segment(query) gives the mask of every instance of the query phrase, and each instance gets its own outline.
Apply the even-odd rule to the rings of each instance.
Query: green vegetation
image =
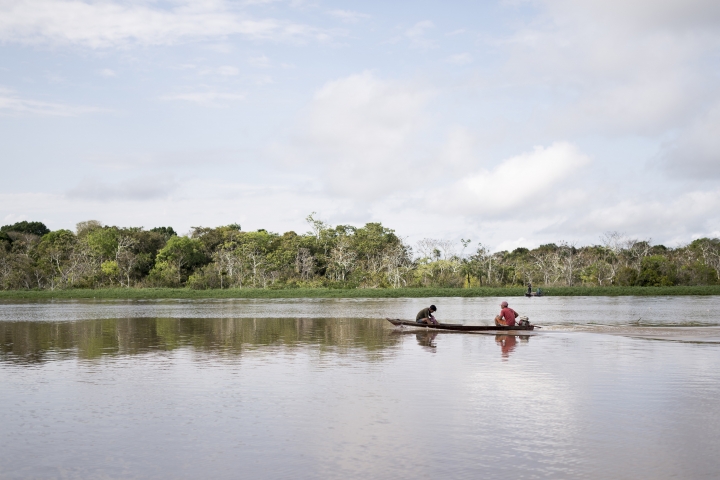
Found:
[[[522,287],[441,288],[418,288],[379,289],[341,289],[319,288],[269,289],[244,288],[197,290],[185,288],[119,288],[48,290],[22,290],[0,291],[0,299],[139,299],[194,299],[249,298],[265,299],[284,298],[431,298],[454,297],[511,297],[523,296],[526,289]],[[632,287],[550,287],[542,290],[545,296],[657,296],[720,295],[720,285],[707,286]]]
[[[229,298],[382,298],[465,297],[518,296],[523,295],[524,290],[521,286],[512,288],[475,288],[469,289],[447,288],[352,289],[320,288],[264,289],[243,288],[198,290],[184,288],[122,288],[50,290],[26,290],[0,291],[0,299],[74,299],[87,298],[110,299],[154,299]],[[716,290],[720,294],[720,287]]]
[[[346,225],[331,226],[311,215],[306,219],[310,227],[308,233],[273,233],[262,229],[246,233],[236,224],[212,228],[196,227],[186,236],[178,236],[172,227],[145,228],[105,226],[94,220],[78,223],[75,232],[66,229],[51,231],[41,222],[21,222],[0,227],[0,292],[0,298],[222,298],[497,296],[521,295],[529,283],[550,295],[573,295],[718,294],[720,269],[720,240],[704,238],[674,249],[610,232],[604,236],[600,245],[579,247],[565,243],[543,245],[532,250],[525,248],[491,253],[482,243],[469,250],[470,240],[463,239],[458,247],[451,241],[422,239],[413,248],[381,223],[369,223],[362,227]]]

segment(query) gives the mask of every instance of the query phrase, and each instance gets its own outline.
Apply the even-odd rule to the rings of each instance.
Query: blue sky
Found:
[[[381,221],[412,242],[425,237],[474,240],[497,250],[557,241],[595,243],[609,230],[674,246],[702,236],[720,236],[720,81],[720,5],[715,1],[524,0],[495,2],[167,1],[0,0],[0,221],[42,220],[51,228],[72,228],[79,221],[93,219],[121,227],[171,225],[183,233],[193,227],[240,223],[244,229],[307,230],[304,219],[311,212],[333,224]]]

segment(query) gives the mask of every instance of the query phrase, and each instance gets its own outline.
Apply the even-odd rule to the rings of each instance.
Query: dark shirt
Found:
[[[432,314],[432,312],[429,307],[420,311],[416,316],[416,321],[422,320],[422,319],[426,318],[430,318]]]

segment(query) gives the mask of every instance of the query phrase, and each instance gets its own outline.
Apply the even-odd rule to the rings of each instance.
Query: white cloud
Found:
[[[420,160],[413,155],[419,145],[414,141],[424,125],[425,115],[424,108],[431,95],[429,91],[411,84],[380,80],[369,71],[326,83],[316,94],[308,113],[302,120],[302,126],[291,151],[279,154],[307,168],[316,168],[329,190],[345,196],[366,198],[383,191],[398,187],[398,179],[407,184],[410,178],[421,173],[418,169]]]
[[[259,56],[255,56],[248,59],[248,63],[256,67],[261,68],[267,68],[271,66],[271,62],[269,58],[263,54]]]
[[[603,202],[599,201],[582,205],[583,209],[548,230],[554,232],[562,231],[583,234],[590,232],[622,231],[632,236],[649,237],[655,233],[660,241],[677,244],[705,235],[717,235],[720,218],[720,188],[706,190],[694,190],[675,195],[658,195],[652,198],[629,195],[614,199],[608,198]]]
[[[11,89],[0,87],[0,115],[5,114],[20,114],[46,116],[74,116],[101,111],[100,109],[92,107],[77,106],[60,103],[48,102],[38,100],[23,98],[18,95]]]
[[[0,193],[0,217],[38,220],[42,219],[51,229],[72,228],[77,222],[93,218],[100,218],[108,225],[153,227],[160,225],[171,225],[179,232],[186,232],[193,226],[216,226],[238,221],[246,231],[261,228],[282,232],[292,229],[302,233],[308,229],[304,218],[313,211],[322,212],[324,218],[347,219],[343,213],[354,209],[347,200],[331,199],[314,191],[297,187],[298,183],[291,188],[243,182],[195,180],[190,179],[168,181],[159,175],[149,179],[139,179],[111,182],[87,179],[67,193]]]
[[[254,83],[259,86],[274,84],[275,82],[272,76],[266,75],[260,75],[254,77]]]
[[[672,176],[688,177],[698,179],[711,179],[716,180],[720,175],[720,106],[717,106],[698,118],[684,130],[680,132],[677,139],[665,146],[660,157],[660,162]]]
[[[328,12],[328,14],[337,18],[344,22],[349,23],[356,23],[363,20],[367,19],[371,17],[370,15],[354,11],[346,10],[339,10],[333,10]]]
[[[141,201],[166,197],[176,189],[177,183],[166,175],[150,177],[145,176],[113,183],[109,183],[95,178],[87,178],[71,189],[66,192],[67,198],[75,200],[110,201],[116,200]]]
[[[720,192],[717,188],[679,192],[659,192],[652,196],[631,192],[596,189],[589,192],[572,191],[577,176],[571,172],[567,176],[535,196],[511,207],[497,198],[504,194],[498,185],[491,185],[489,194],[480,198],[497,195],[489,200],[493,204],[485,206],[478,204],[478,197],[464,192],[455,196],[452,190],[463,188],[456,183],[446,189],[431,185],[420,195],[409,196],[405,193],[377,199],[370,210],[373,217],[415,241],[430,235],[453,239],[470,238],[475,242],[480,241],[494,250],[513,249],[519,246],[532,247],[545,243],[563,241],[575,242],[579,245],[598,244],[602,232],[617,230],[635,238],[652,238],[653,242],[673,246],[686,243],[692,239],[707,236],[720,238]],[[508,196],[517,194],[512,179],[499,186],[510,186]]]
[[[104,77],[114,77],[116,76],[116,72],[111,69],[107,68],[100,70],[99,74]]]
[[[559,109],[554,125],[569,131],[574,127],[589,132],[600,130],[612,134],[626,134],[631,133],[650,136],[661,134],[686,119],[696,109],[704,94],[696,88],[693,92],[693,80],[681,78],[681,74],[669,73],[661,78],[634,78],[618,84],[597,85],[572,104]]]
[[[689,30],[695,31],[707,28],[712,29],[720,25],[720,4],[714,0],[635,0],[631,2],[620,0],[586,0],[582,2],[577,2],[570,0],[542,0],[534,3],[539,3],[544,5],[553,13],[564,18],[574,15],[589,16],[605,23],[611,23],[621,28],[636,29],[658,29],[685,32]]]
[[[707,25],[716,23],[717,2],[694,0],[689,2],[671,1],[654,2],[643,0],[638,2],[602,1],[574,2],[563,0],[534,1],[544,12],[498,45],[509,59],[494,81],[524,90],[536,100],[552,94],[552,109],[545,112],[548,126],[556,135],[585,134],[637,135],[650,136],[662,135],[688,121],[709,98],[720,98],[720,89],[708,74],[707,67],[716,57],[720,43],[720,29],[686,31],[681,25]]]
[[[262,5],[269,4],[278,3],[282,0],[242,0],[242,3],[246,5]]]
[[[253,19],[232,9],[232,4],[224,1],[186,0],[172,3],[172,8],[163,9],[153,4],[128,1],[33,0],[5,0],[0,3],[0,41],[30,44],[74,44],[94,48],[122,47],[134,44],[143,45],[169,45],[192,39],[221,38],[230,35],[239,35],[252,39],[279,41],[297,39],[329,40],[329,34],[315,27],[274,19]]]
[[[206,91],[198,91],[164,95],[160,97],[161,100],[172,101],[183,101],[192,103],[206,107],[226,107],[231,102],[244,100],[246,96],[244,93],[232,93],[218,92],[211,89]]]
[[[446,62],[457,65],[465,65],[473,62],[473,56],[468,53],[457,53],[459,54],[454,54],[447,57]]]
[[[416,23],[411,27],[405,30],[404,35],[416,46],[426,48],[435,46],[435,42],[425,36],[427,32],[435,28],[435,26],[433,22],[429,20],[425,20]]]
[[[428,20],[418,22],[410,28],[405,31],[405,36],[412,38],[423,36],[427,30],[434,28],[435,26],[433,22]]]
[[[436,237],[474,237],[495,246],[564,240],[596,241],[604,229],[665,241],[718,232],[720,195],[708,184],[720,176],[720,85],[716,81],[716,60],[720,44],[716,2],[535,1],[537,9],[524,9],[506,25],[522,26],[486,48],[474,47],[487,38],[426,20],[392,30],[396,36],[391,50],[385,44],[372,51],[374,38],[392,34],[382,32],[383,22],[351,39],[355,47],[341,50],[342,62],[325,62],[319,71],[307,59],[320,54],[280,46],[239,48],[238,40],[302,41],[311,38],[323,39],[329,32],[279,19],[255,19],[246,3],[221,0],[0,0],[0,42],[17,46],[33,62],[35,48],[26,45],[122,48],[137,45],[174,45],[197,40],[205,41],[201,48],[139,49],[129,58],[108,60],[112,52],[71,57],[61,70],[66,79],[60,91],[71,92],[73,79],[83,76],[71,71],[84,63],[103,87],[78,94],[101,95],[108,87],[116,88],[129,111],[137,113],[145,106],[131,103],[135,99],[149,98],[137,88],[155,88],[145,81],[123,87],[122,82],[132,81],[133,67],[138,76],[172,86],[152,95],[165,101],[212,107],[236,105],[247,95],[236,84],[239,76],[258,101],[242,103],[245,113],[205,112],[209,127],[176,143],[177,135],[158,126],[156,152],[144,152],[138,141],[120,149],[101,142],[106,127],[99,126],[91,146],[78,134],[78,159],[94,159],[73,165],[68,159],[64,177],[44,186],[73,185],[78,177],[129,174],[128,170],[142,168],[159,173],[163,165],[181,166],[188,177],[202,169],[203,176],[222,175],[222,180],[156,184],[122,180],[84,180],[64,196],[0,196],[0,215],[25,215],[27,218],[70,218],[70,227],[77,220],[98,217],[119,224],[170,222],[180,228],[234,221],[281,230],[294,227],[312,210],[333,222],[381,221],[401,234],[427,237],[430,224]],[[97,110],[60,103],[62,98],[0,88],[0,115],[77,115]],[[228,136],[226,150],[214,152],[213,122],[236,122],[239,127],[256,118],[245,136]],[[322,12],[316,5],[301,12],[330,22],[359,21],[368,17],[351,11]],[[292,113],[308,95],[307,83],[320,79],[336,78],[319,88],[292,128],[286,128]],[[368,72],[347,76],[346,70],[369,55],[385,64],[382,75]],[[299,13],[281,2],[257,9],[277,16]],[[113,69],[100,70],[104,64],[121,65],[120,79],[101,82],[100,75],[112,77]],[[178,114],[177,104],[154,105],[158,116]],[[175,84],[174,79],[206,75],[204,85]],[[669,177],[643,168],[653,154]],[[419,52],[411,47],[448,46],[435,52]],[[40,153],[28,153],[29,164],[41,164]],[[167,79],[147,61],[171,70]],[[265,158],[267,137],[278,143]],[[44,75],[35,79],[35,89],[47,84]],[[290,61],[297,65],[296,72],[280,68]],[[464,25],[461,8],[455,18],[455,25]],[[430,86],[406,78],[414,73]],[[278,83],[264,90],[252,84]],[[31,135],[38,125],[26,127]]]
[[[217,73],[220,75],[227,76],[235,76],[239,74],[239,70],[237,67],[229,66],[222,66],[217,69]]]
[[[210,68],[204,69],[199,72],[200,75],[209,75],[226,76],[224,77],[231,76],[235,76],[239,75],[240,71],[237,67],[229,66],[222,66],[215,68]]]
[[[205,168],[219,166],[226,167],[231,164],[242,164],[244,150],[238,149],[209,148],[195,149],[185,147],[149,152],[134,152],[118,153],[114,151],[110,153],[99,153],[89,154],[84,158],[86,167],[96,167],[112,171],[114,176],[119,171],[141,171],[148,172],[153,170],[160,171],[167,171],[168,166],[174,169],[192,169],[200,164]]]
[[[429,197],[429,202],[435,210],[445,211],[450,210],[460,211],[470,214],[494,215],[518,209],[525,205],[544,203],[556,196],[552,189],[580,168],[590,163],[589,157],[567,142],[556,142],[547,147],[536,146],[532,152],[524,153],[502,161],[494,169],[484,169],[468,176],[446,188],[438,189],[438,193]],[[567,188],[563,187],[559,191],[566,194]]]
[[[4,216],[3,219],[6,224],[13,224],[19,222],[28,220],[28,217],[26,215],[10,213]]]

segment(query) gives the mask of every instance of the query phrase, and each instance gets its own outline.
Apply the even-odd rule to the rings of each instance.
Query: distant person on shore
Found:
[[[516,323],[515,320],[519,315],[516,311],[508,307],[508,302],[504,301],[500,304],[501,310],[499,315],[495,317],[495,324],[498,326],[515,326]]]
[[[416,322],[422,324],[428,324],[437,325],[439,322],[435,318],[433,314],[437,309],[435,305],[430,305],[430,307],[422,309],[416,316]]]

